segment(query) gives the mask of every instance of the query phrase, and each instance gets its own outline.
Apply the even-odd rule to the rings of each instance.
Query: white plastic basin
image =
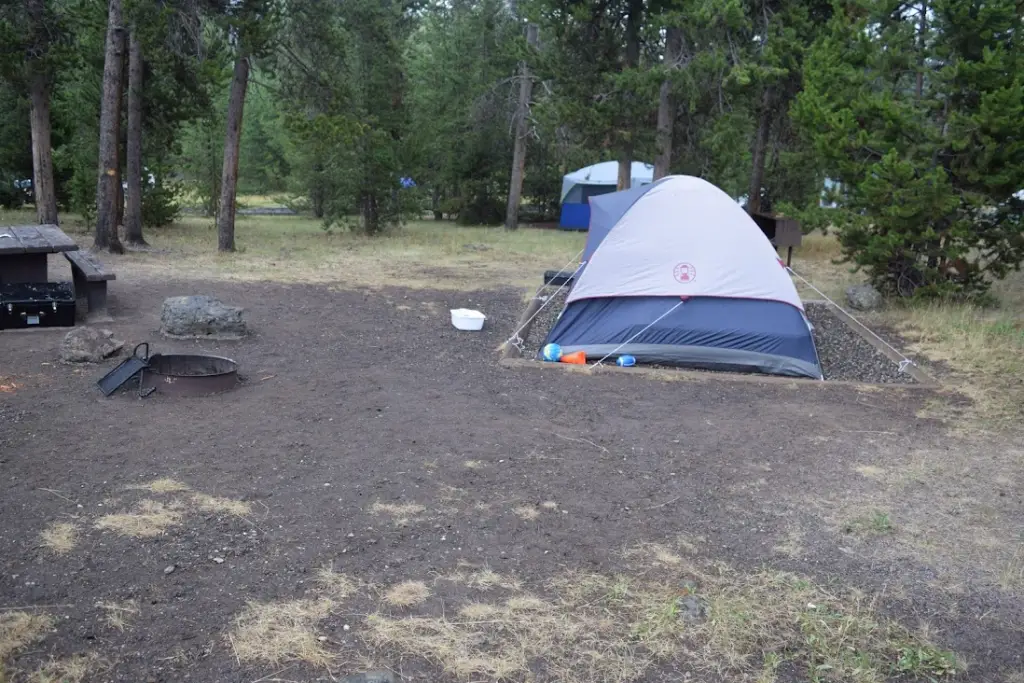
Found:
[[[479,311],[468,309],[451,309],[451,320],[453,325],[460,330],[481,330],[483,326],[486,316]]]

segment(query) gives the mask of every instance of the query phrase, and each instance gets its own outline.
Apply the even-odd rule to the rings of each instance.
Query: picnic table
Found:
[[[48,281],[47,255],[51,253],[71,252],[79,249],[78,245],[56,225],[0,226],[0,284],[27,283],[40,283]]]

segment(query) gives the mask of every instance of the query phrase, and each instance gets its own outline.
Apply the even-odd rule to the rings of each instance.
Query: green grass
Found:
[[[857,518],[847,523],[844,527],[844,532],[861,535],[887,535],[893,532],[894,528],[888,513],[881,511],[875,511],[867,516]]]

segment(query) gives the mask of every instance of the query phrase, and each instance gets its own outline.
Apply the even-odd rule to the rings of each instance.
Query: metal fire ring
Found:
[[[157,392],[173,395],[195,396],[213,394],[234,388],[238,382],[238,365],[234,360],[219,356],[192,354],[154,354],[148,358],[148,367],[142,371],[140,390],[151,389]]]

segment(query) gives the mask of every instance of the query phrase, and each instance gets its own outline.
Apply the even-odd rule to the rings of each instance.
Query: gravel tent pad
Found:
[[[805,302],[805,312],[813,327],[813,335],[825,380],[861,382],[875,384],[917,384],[918,382],[910,373],[900,372],[898,364],[875,348],[861,333],[849,324],[826,302]],[[564,308],[569,287],[546,286],[537,295],[552,298],[535,317],[526,331],[523,358],[532,359],[536,357],[548,333]]]

